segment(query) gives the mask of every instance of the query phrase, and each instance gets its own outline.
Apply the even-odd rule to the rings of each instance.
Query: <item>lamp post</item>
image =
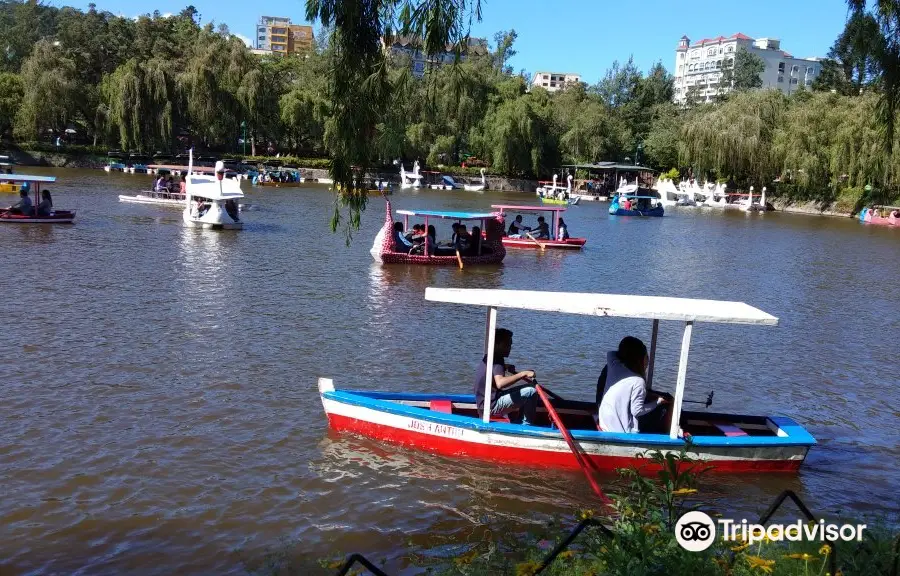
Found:
[[[246,122],[242,120],[241,125],[242,133],[243,151],[243,155],[246,156]]]

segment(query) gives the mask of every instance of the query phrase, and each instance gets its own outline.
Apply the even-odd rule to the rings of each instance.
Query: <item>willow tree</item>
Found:
[[[105,106],[107,127],[118,134],[119,145],[124,149],[136,149],[150,151],[157,145],[167,146],[172,140],[176,121],[179,98],[170,63],[157,59],[141,63],[132,58],[105,78],[101,86],[101,95]]]
[[[35,44],[32,53],[25,61],[22,67],[21,75],[23,90],[21,107],[18,112],[16,122],[16,131],[19,136],[26,138],[34,138],[47,130],[55,130],[64,129],[72,118],[72,114],[79,90],[75,67],[72,61],[64,57],[59,49],[49,40],[41,40]]]
[[[721,175],[727,175],[740,181],[759,184],[769,182],[780,173],[780,164],[773,151],[774,137],[787,105],[787,98],[779,91],[771,90],[736,92],[724,103],[696,110],[685,122],[681,130],[679,153],[682,164],[693,166],[697,175],[715,171]]]
[[[900,112],[900,0],[879,0],[875,2],[867,2],[863,0],[846,0],[854,16],[871,14],[877,22],[881,35],[875,44],[877,51],[875,55],[879,83],[881,90],[877,111],[883,134],[882,143],[888,153],[892,154],[895,141],[895,130],[898,112]]]
[[[480,20],[481,5],[479,0],[306,0],[306,19],[334,29],[330,39],[331,69],[327,94],[330,105],[330,117],[326,124],[325,143],[331,157],[331,175],[340,187],[331,224],[334,231],[341,223],[341,207],[348,208],[349,216],[346,230],[349,243],[351,231],[359,228],[361,210],[365,209],[367,194],[362,177],[371,165],[378,127],[392,96],[381,38],[390,38],[394,30],[423,39],[423,50],[430,55],[444,52],[448,43],[455,44],[460,52],[474,20]]]

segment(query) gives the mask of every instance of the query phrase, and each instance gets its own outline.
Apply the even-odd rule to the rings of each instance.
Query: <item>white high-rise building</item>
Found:
[[[532,87],[542,87],[551,92],[556,92],[581,81],[581,77],[579,74],[552,72],[536,72],[532,75],[531,82]]]
[[[735,55],[741,47],[761,58],[766,65],[761,77],[763,88],[777,89],[789,95],[801,87],[809,89],[814,79],[822,70],[821,58],[797,58],[780,49],[780,40],[768,38],[754,39],[740,33],[728,37],[705,39],[692,44],[687,36],[682,37],[676,50],[674,74],[674,101],[682,104],[685,100],[689,90],[693,90],[696,102],[707,102],[732,89],[723,82],[723,72],[733,65]]]

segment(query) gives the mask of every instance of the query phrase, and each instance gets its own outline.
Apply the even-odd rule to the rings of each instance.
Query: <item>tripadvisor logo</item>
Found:
[[[839,539],[847,542],[854,541],[861,542],[867,525],[863,524],[829,524],[823,521],[804,523],[800,520],[789,524],[774,524],[767,526],[751,523],[744,520],[738,522],[728,519],[713,520],[709,515],[701,511],[690,511],[680,517],[675,526],[675,536],[677,541],[684,549],[694,552],[704,551],[710,547],[716,538],[717,524],[723,541],[740,541],[752,544],[768,539],[770,541],[835,541]]]

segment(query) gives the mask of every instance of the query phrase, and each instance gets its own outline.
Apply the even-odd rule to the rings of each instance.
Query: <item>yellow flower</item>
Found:
[[[820,548],[818,552],[822,555],[827,556],[829,555],[831,551],[831,545],[826,543]]]
[[[793,554],[786,555],[782,558],[791,559],[797,559],[807,561],[812,560],[813,556],[807,553],[795,553]]]
[[[567,550],[559,554],[558,558],[563,559],[569,559],[573,557],[575,552],[571,550]]]
[[[683,496],[693,494],[697,492],[697,489],[685,488],[681,488],[672,492],[672,496]]]
[[[588,509],[586,510],[581,510],[578,515],[579,520],[590,519],[588,518],[593,518],[594,514],[593,510]]]
[[[516,576],[533,576],[540,565],[538,562],[524,562],[516,565]]]
[[[642,526],[642,528],[643,532],[647,534],[653,534],[658,532],[659,530],[659,526],[654,524],[646,524]]]
[[[742,545],[731,547],[731,551],[736,552],[740,552],[744,550],[750,546],[750,544],[748,543],[743,543]]]
[[[762,558],[758,556],[747,556],[746,559],[751,569],[758,569],[764,573],[771,574],[773,570],[772,568],[775,564],[775,560],[767,560]]]

